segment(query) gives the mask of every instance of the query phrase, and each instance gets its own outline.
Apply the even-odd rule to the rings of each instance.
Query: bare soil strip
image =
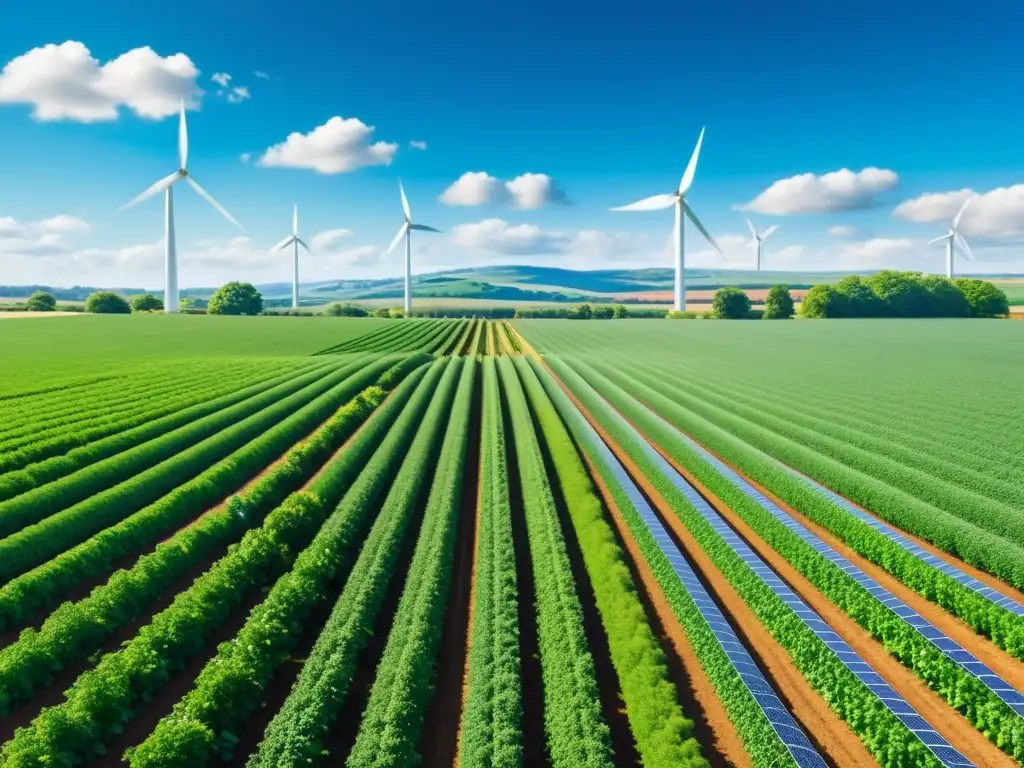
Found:
[[[1000,750],[912,672],[893,657],[865,630],[826,597],[794,567],[780,555],[723,502],[706,488],[682,466],[652,441],[652,446],[724,517],[731,526],[828,625],[844,640],[955,748],[978,766],[1014,766],[1016,762]]]
[[[476,543],[480,488],[480,449],[483,379],[482,371],[477,371],[474,382],[472,408],[469,419],[468,451],[462,481],[462,495],[458,521],[451,583],[435,670],[435,684],[433,698],[424,718],[420,750],[425,765],[453,765],[458,749],[458,740],[467,676],[469,627],[476,572]]]
[[[522,497],[522,490],[510,416],[503,387],[499,384],[502,393],[501,400],[512,525],[518,601],[518,622],[520,634],[520,667],[522,691],[522,760],[524,766],[550,766],[544,723],[543,688],[535,604],[535,591]]]

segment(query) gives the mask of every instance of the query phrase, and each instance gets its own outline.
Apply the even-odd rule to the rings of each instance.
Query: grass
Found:
[[[139,315],[111,316],[84,315],[80,316],[49,318],[45,323],[33,318],[0,321],[0,349],[4,350],[3,372],[0,376],[0,394],[53,384],[63,379],[97,376],[148,361],[181,361],[184,366],[189,359],[249,356],[275,357],[307,355],[372,331],[391,321],[370,318],[296,317],[220,317],[196,315]]]

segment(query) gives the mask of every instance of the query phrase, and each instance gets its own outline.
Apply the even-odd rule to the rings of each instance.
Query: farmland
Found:
[[[470,766],[1010,766],[1024,762],[1024,429],[1024,324],[1000,321],[608,322],[153,316],[0,322],[5,361],[0,401],[0,768],[76,765],[146,768],[453,765]]]

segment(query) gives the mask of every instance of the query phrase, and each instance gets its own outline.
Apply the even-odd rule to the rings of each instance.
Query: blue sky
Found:
[[[943,268],[942,247],[923,244],[943,231],[965,197],[976,194],[962,224],[979,264],[960,263],[963,271],[1024,272],[1024,118],[1018,73],[1024,70],[1024,6],[1009,0],[978,3],[913,0],[898,3],[722,2],[704,4],[540,2],[249,3],[243,13],[192,0],[177,2],[173,16],[124,0],[103,3],[104,12],[64,0],[13,6],[0,30],[0,128],[0,283],[161,285],[162,202],[156,198],[115,217],[113,211],[177,166],[175,102],[189,94],[190,172],[246,227],[242,234],[185,187],[175,188],[182,286],[233,279],[287,280],[289,264],[266,250],[289,232],[292,203],[299,203],[302,233],[319,244],[302,265],[305,279],[399,274],[401,254],[379,258],[401,221],[396,178],[404,180],[416,217],[445,231],[416,239],[414,269],[515,262],[584,267],[669,264],[671,212],[611,213],[607,208],[674,188],[702,125],[708,129],[690,202],[730,258],[715,256],[692,228],[688,232],[688,262],[708,266],[746,266],[753,260],[739,206],[746,205],[757,226],[782,225],[767,247],[766,265],[782,268]],[[482,174],[444,192],[467,172]],[[213,80],[215,74],[230,74],[226,88]]]

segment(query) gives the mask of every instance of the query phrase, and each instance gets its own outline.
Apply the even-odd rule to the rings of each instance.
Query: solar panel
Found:
[[[918,559],[948,575],[983,598],[1006,609],[1017,616],[1024,616],[1024,605],[1010,597],[1002,594],[988,585],[960,569],[957,565],[948,562],[923,548],[895,527],[866,512],[848,500],[806,475],[770,457],[766,454],[761,454],[767,457],[775,464],[820,496],[824,497],[887,538]]]
[[[875,598],[919,633],[948,658],[960,666],[962,670],[984,683],[996,696],[1012,707],[1011,694],[1016,693],[1012,686],[986,669],[983,674],[976,671],[980,662],[973,656],[867,574],[837,552],[778,505],[762,496],[763,501],[758,502],[762,508],[830,562],[839,567]],[[650,411],[662,424],[745,495],[752,498],[757,492],[744,478],[698,443],[656,414]],[[660,459],[659,467],[668,467],[678,479],[689,487],[681,476],[644,440],[644,449]],[[707,513],[715,514],[724,526],[726,522],[698,495],[702,507],[697,507],[698,511],[707,518]],[[746,548],[745,544],[735,534],[729,541],[736,541]]]
[[[773,688],[767,681],[689,565],[678,550],[661,521],[638,491],[624,468],[582,415],[573,407],[566,415],[572,419],[587,438],[589,445],[593,448],[627,494],[638,514],[654,538],[666,560],[672,555],[671,567],[705,620],[724,649],[728,648],[727,656],[768,722],[797,764],[803,768],[827,768],[827,764],[813,746],[796,721],[786,709]]]
[[[844,665],[857,664],[858,675],[875,695],[884,696],[883,703],[892,710],[894,704],[902,717],[916,717],[925,726],[914,735],[927,734],[927,747],[947,766],[967,766],[974,765],[948,744],[911,706],[886,684],[884,680],[814,612],[793,592],[704,499],[634,428],[609,407],[605,412],[631,432],[652,463],[747,565],[826,643]],[[694,449],[743,492],[753,498],[758,492],[738,475],[692,440],[661,419],[663,423]],[[620,484],[632,484],[628,474],[583,416],[573,409],[595,447]],[[780,513],[775,517],[796,532],[810,533],[765,497],[761,496],[762,507],[775,514],[769,507],[774,507]],[[660,520],[641,498],[637,510],[649,529],[664,529]],[[792,725],[772,722],[773,727],[787,745],[795,760],[800,761],[787,739],[793,735],[783,729],[796,726],[795,720]],[[816,536],[815,542],[808,541],[831,560],[838,555]],[[847,560],[848,571],[860,580],[869,578]],[[807,765],[824,765],[819,754],[807,743],[810,755],[818,761]],[[707,621],[721,620],[709,610],[702,612]],[[938,756],[935,750],[945,746],[948,761]],[[884,591],[879,585],[873,583],[873,588]],[[740,677],[750,687],[745,674]],[[805,742],[807,738],[796,728],[798,732]]]

